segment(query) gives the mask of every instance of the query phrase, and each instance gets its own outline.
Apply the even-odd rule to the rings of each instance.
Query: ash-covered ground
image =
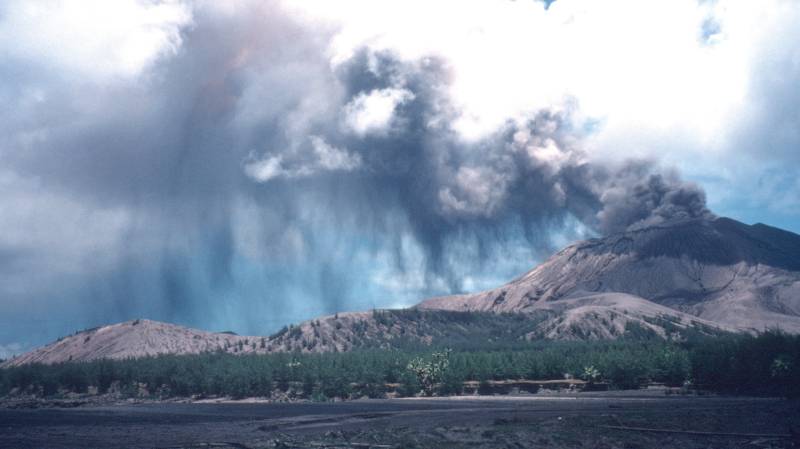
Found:
[[[800,447],[796,431],[800,429],[800,400],[706,396],[668,396],[661,392],[625,392],[540,394],[524,396],[463,397],[419,399],[359,400],[346,402],[277,404],[252,402],[123,404],[69,408],[0,408],[0,447],[5,448],[258,448],[520,448],[783,448]],[[658,429],[663,432],[639,430],[638,428]]]

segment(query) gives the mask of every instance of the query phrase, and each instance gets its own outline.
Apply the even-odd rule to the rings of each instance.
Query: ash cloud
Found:
[[[707,209],[705,193],[698,185],[684,181],[673,171],[662,173],[654,173],[652,164],[640,161],[630,162],[610,175],[607,182],[602,184],[600,199],[602,206],[597,215],[597,230],[607,234],[633,229],[659,225],[680,220],[704,218],[712,218],[713,214]]]
[[[531,112],[526,118],[511,120],[493,134],[475,141],[464,140],[451,126],[460,113],[446,95],[450,75],[445,62],[432,57],[406,62],[390,53],[365,50],[333,68],[326,54],[328,30],[310,30],[266,4],[228,15],[196,9],[192,26],[182,29],[180,50],[157,61],[139,81],[81,81],[42,70],[43,62],[19,57],[0,76],[14,88],[2,110],[3,117],[15,117],[0,148],[6,174],[27,183],[8,182],[0,193],[4,204],[23,196],[40,208],[3,226],[17,228],[31,222],[47,233],[56,233],[66,220],[74,229],[60,239],[34,238],[0,241],[0,252],[21,260],[65,259],[65,266],[31,265],[16,280],[31,287],[1,291],[8,298],[4,339],[23,331],[29,322],[13,322],[25,314],[49,325],[57,335],[87,325],[144,316],[218,330],[231,328],[241,333],[266,333],[290,321],[343,310],[395,305],[394,292],[375,285],[376,270],[413,281],[412,300],[432,294],[463,291],[468,277],[498,269],[496,258],[509,257],[502,276],[516,275],[552,249],[554,233],[582,236],[581,226],[594,232],[608,233],[682,217],[707,215],[703,191],[673,174],[660,174],[655,164],[639,162],[616,167],[590,162],[580,148],[582,133],[573,123],[571,106]],[[27,95],[41,88],[32,106]],[[90,228],[79,225],[85,221],[101,223]],[[53,203],[66,210],[46,208]]]

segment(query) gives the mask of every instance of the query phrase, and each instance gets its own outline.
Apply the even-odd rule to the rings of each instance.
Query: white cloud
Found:
[[[357,154],[332,146],[319,136],[310,136],[311,151],[307,159],[302,159],[296,162],[288,160],[281,154],[269,156],[263,159],[246,162],[244,169],[246,174],[255,180],[261,182],[265,182],[275,178],[298,178],[310,176],[320,172],[333,171],[352,171],[361,166],[361,157]]]
[[[311,139],[313,149],[320,169],[329,170],[351,171],[357,168],[361,165],[361,160],[359,154],[350,154],[345,150],[337,148],[329,144],[322,138],[318,136],[312,136]]]
[[[392,124],[396,108],[404,103],[413,99],[415,95],[406,89],[394,88],[376,89],[368,93],[362,93],[358,95],[344,107],[345,123],[348,128],[357,134],[362,135],[373,133],[379,134],[386,133]]]
[[[309,174],[311,173],[301,171],[301,169],[293,170],[286,169],[283,165],[283,159],[281,155],[270,156],[264,159],[248,162],[245,166],[245,173],[256,181],[265,182],[277,177],[286,177],[290,178]]]
[[[175,53],[181,46],[180,30],[191,23],[191,9],[181,2],[169,0],[161,1],[123,0],[111,2],[103,0],[49,0],[32,2],[21,0],[12,0],[0,7],[0,41],[15,43],[4,47],[7,54],[20,59],[32,59],[59,69],[67,69],[82,77],[87,76],[94,78],[120,77],[131,77],[137,75],[160,56]]]
[[[587,134],[581,145],[592,160],[653,159],[678,167],[694,179],[708,179],[726,172],[741,172],[742,155],[749,163],[744,178],[755,179],[767,166],[764,161],[796,158],[800,137],[798,130],[795,81],[800,79],[796,24],[800,17],[799,2],[771,0],[761,2],[676,0],[599,2],[595,0],[557,0],[546,9],[543,2],[482,0],[463,2],[457,0],[388,2],[311,0],[286,6],[313,23],[335,24],[340,28],[328,49],[333,66],[345,63],[363,46],[375,51],[388,51],[409,62],[431,57],[443,60],[450,78],[446,90],[459,116],[452,126],[465,140],[476,140],[495,131],[509,120],[516,120],[538,110],[572,108],[577,132]],[[551,158],[559,155],[545,146],[533,156]],[[711,190],[736,190],[738,181]]]
[[[700,3],[693,0],[643,2],[639,1],[599,2],[591,0],[558,0],[546,11],[543,3],[484,0],[466,3],[453,0],[432,3],[420,0],[397,2],[342,1],[333,3],[322,0],[302,3],[305,16],[339,24],[340,30],[330,46],[331,60],[335,64],[348,60],[363,45],[375,50],[389,50],[410,61],[432,56],[445,59],[452,74],[450,94],[463,113],[456,127],[466,138],[480,137],[495,130],[505,121],[536,110],[562,104],[566,98],[576,98],[583,115],[603,120],[610,132],[644,127],[652,131],[687,129],[704,141],[712,138],[742,104],[747,92],[751,60],[762,50],[758,46],[773,25],[792,23],[779,17],[794,7],[779,2],[771,4],[727,1]],[[719,24],[719,32],[709,37],[702,34],[710,19]],[[386,117],[392,103],[386,98],[382,112],[374,117]]]
[[[507,174],[499,173],[490,169],[464,166],[459,168],[454,177],[452,186],[446,187],[439,191],[439,201],[445,213],[466,216],[482,216],[491,217],[503,203],[507,192],[507,186],[511,179]]]

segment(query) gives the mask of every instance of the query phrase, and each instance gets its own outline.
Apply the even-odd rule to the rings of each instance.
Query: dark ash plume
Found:
[[[675,172],[656,173],[652,164],[639,161],[626,164],[623,168],[612,173],[607,182],[602,184],[600,198],[602,207],[597,214],[597,228],[601,233],[608,234],[626,230],[658,225],[672,221],[689,219],[708,218],[713,216],[706,206],[705,193],[698,185],[681,180]]]
[[[435,58],[404,62],[390,54],[362,52],[333,70],[326,55],[328,30],[310,30],[277,12],[277,6],[267,3],[226,17],[197,10],[193,27],[184,31],[181,51],[156,65],[144,82],[78,86],[29,61],[16,61],[18,86],[46,86],[46,104],[30,111],[11,101],[1,107],[27,125],[11,130],[6,142],[29,142],[24,152],[5,142],[1,152],[7,170],[36,182],[36,189],[55,193],[96,213],[107,213],[116,221],[85,250],[95,259],[113,261],[90,266],[87,273],[55,268],[48,284],[70,286],[58,294],[77,320],[89,315],[96,324],[142,316],[211,328],[232,328],[243,333],[266,333],[290,321],[342,310],[398,305],[397,295],[407,304],[426,296],[489,285],[465,283],[467,277],[510,277],[530,267],[537,257],[552,249],[554,232],[580,238],[579,223],[600,234],[677,218],[707,215],[703,191],[671,174],[659,174],[653,164],[633,163],[620,169],[587,162],[569,108],[535,111],[525,120],[510,121],[492,135],[467,143],[451,128],[459,112],[447,99],[447,67]],[[55,296],[51,290],[0,291],[20,306],[7,315],[19,314],[29,302]],[[0,248],[17,259],[54,254],[58,248],[42,247]],[[380,273],[413,286],[404,292],[375,280]],[[48,123],[36,124],[48,130],[32,139],[29,122],[36,122],[46,105]],[[30,270],[17,277],[37,286],[40,273]],[[57,313],[46,305],[41,305],[41,316]],[[64,322],[57,333],[80,326]]]

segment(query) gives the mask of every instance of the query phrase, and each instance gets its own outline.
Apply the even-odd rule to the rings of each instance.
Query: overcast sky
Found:
[[[800,3],[793,1],[610,1],[582,0],[388,1],[268,1],[6,0],[0,4],[0,358],[85,327],[142,317],[246,334],[267,334],[287,323],[337,311],[410,305],[428,296],[494,287],[526,271],[552,251],[574,240],[654,224],[677,217],[723,216],[800,231]]]

